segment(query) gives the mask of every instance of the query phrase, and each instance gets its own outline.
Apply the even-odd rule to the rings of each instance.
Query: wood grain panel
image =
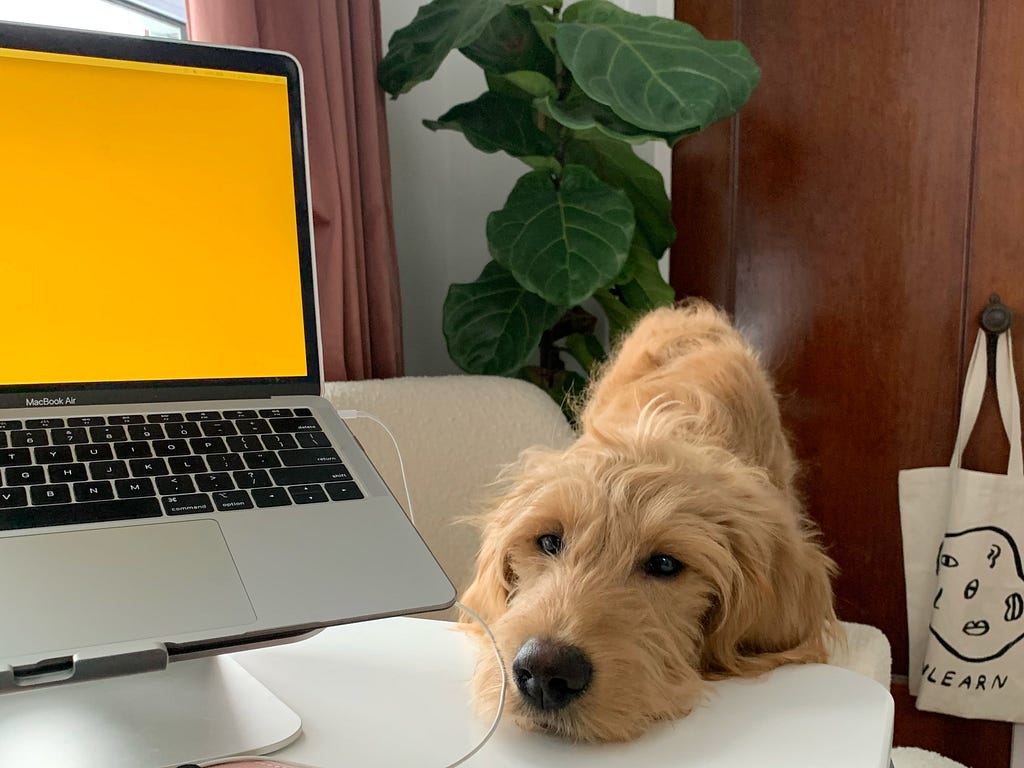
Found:
[[[917,1],[896,4],[875,0],[854,4],[823,4],[808,0],[744,0],[736,28],[764,70],[761,86],[741,113],[732,183],[732,254],[721,254],[721,236],[717,230],[706,247],[679,244],[676,260],[712,262],[735,263],[735,313],[738,320],[777,369],[785,409],[805,465],[808,502],[841,569],[837,590],[841,617],[880,626],[893,643],[895,672],[906,671],[905,601],[896,478],[899,468],[945,463],[955,426],[956,410],[935,405],[956,402],[960,356],[961,282],[969,186],[974,94],[974,66],[978,23],[976,3]],[[685,141],[677,151],[677,184],[684,185],[709,163]],[[696,292],[681,279],[676,286],[681,294]],[[722,191],[712,184],[703,193],[719,199]],[[686,20],[691,4],[683,2],[681,12]]]
[[[987,0],[980,62],[973,219],[971,231],[967,288],[966,349],[972,348],[977,328],[977,316],[986,304],[990,293],[996,292],[1015,313],[1015,366],[1020,380],[1024,381],[1024,217],[1024,74],[1024,51],[1020,42],[1024,37],[1024,6],[1013,0]],[[991,472],[1006,472],[1008,445],[998,415],[991,384],[972,439],[965,456],[964,466]]]
[[[735,307],[735,250],[732,243],[734,216],[733,183],[734,153],[737,138],[736,129],[738,117],[716,124],[699,134],[687,138],[674,147],[672,182],[673,217],[678,235],[670,254],[670,275],[679,296],[679,285],[686,286],[686,295],[698,295],[710,299],[731,313]],[[732,39],[736,37],[734,26],[734,2],[727,0],[675,0],[676,18],[694,23],[709,39]]]
[[[764,69],[763,82],[733,128],[725,125],[681,143],[674,156],[674,211],[680,236],[673,250],[672,277],[677,293],[705,295],[730,309],[776,367],[786,415],[806,467],[806,498],[843,573],[836,586],[841,617],[880,627],[892,641],[895,673],[907,672],[905,601],[896,477],[901,468],[946,464],[952,447],[964,360],[963,338],[972,345],[977,313],[993,289],[1024,314],[1024,281],[1010,279],[1019,265],[1021,194],[1000,195],[1023,177],[1024,149],[1020,142],[1022,74],[1013,66],[1024,13],[1009,0],[989,0],[986,30],[999,26],[998,54],[985,37],[975,217],[972,225],[972,159],[981,3],[952,0],[826,4],[805,0],[738,0],[725,4],[676,0],[677,17],[696,25],[710,37],[740,37]],[[1007,768],[1010,753],[1008,725],[917,712],[904,686],[897,686],[896,743],[933,749],[977,768]],[[969,461],[1005,467],[1005,440],[1001,458],[988,447],[971,446]],[[987,435],[997,423],[986,412],[978,428]],[[999,107],[1007,98],[1015,100],[1008,115]]]

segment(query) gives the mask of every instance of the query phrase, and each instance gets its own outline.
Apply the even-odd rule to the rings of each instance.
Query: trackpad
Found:
[[[52,651],[66,651],[94,645],[144,639],[164,639],[173,635],[252,623],[256,618],[219,526],[214,520],[196,520],[3,538],[0,545],[0,659]]]

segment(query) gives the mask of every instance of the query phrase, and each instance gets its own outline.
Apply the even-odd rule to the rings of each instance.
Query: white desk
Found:
[[[301,643],[235,654],[234,658],[302,717],[304,735],[274,756],[322,768],[361,768],[406,766],[441,768],[457,759],[474,746],[490,724],[471,711],[468,682],[476,659],[472,642],[446,623],[401,617],[329,629]],[[604,768],[649,765],[684,768],[888,768],[894,707],[891,696],[875,681],[840,668],[821,665],[784,667],[756,680],[730,680],[712,684],[706,704],[683,720],[658,726],[631,744],[576,745],[542,734],[529,733],[504,722],[489,743],[467,765],[479,768],[573,767]]]

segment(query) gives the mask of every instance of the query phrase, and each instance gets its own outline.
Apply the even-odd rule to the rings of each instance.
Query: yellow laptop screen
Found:
[[[307,375],[286,77],[251,74],[0,48],[0,154],[0,385],[283,377]]]

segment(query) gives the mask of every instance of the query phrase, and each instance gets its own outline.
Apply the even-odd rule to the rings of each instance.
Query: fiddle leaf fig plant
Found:
[[[528,166],[502,207],[486,220],[486,239],[491,259],[475,282],[451,285],[443,309],[443,330],[451,358],[467,373],[520,376],[540,385],[560,403],[585,386],[588,375],[607,353],[596,333],[598,312],[605,315],[612,340],[649,309],[674,302],[674,291],[663,279],[657,263],[676,237],[662,174],[636,154],[632,146],[653,140],[673,144],[736,112],[749,99],[761,73],[745,46],[736,41],[708,41],[693,27],[678,21],[627,12],[607,0],[581,0],[570,5],[558,0],[433,0],[420,8],[411,23],[395,32],[377,72],[380,85],[394,98],[432,77],[454,48],[482,68],[487,89],[482,95],[423,123],[429,130],[457,130],[481,152],[504,152]]]

